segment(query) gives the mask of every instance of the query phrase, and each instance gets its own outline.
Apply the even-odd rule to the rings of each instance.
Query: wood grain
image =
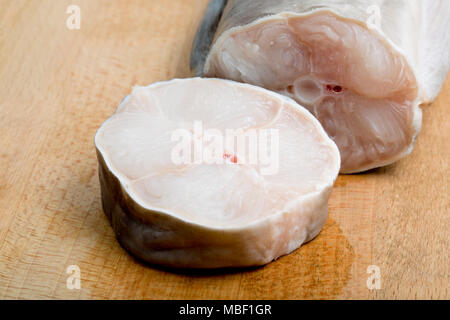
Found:
[[[174,272],[141,264],[125,252],[117,242],[102,211],[93,138],[96,130],[135,84],[145,85],[160,80],[189,76],[188,66],[190,46],[207,0],[84,0],[0,0],[0,299],[60,298],[73,299],[305,299],[362,298],[379,299],[450,298],[449,249],[450,245],[449,148],[450,117],[446,106],[450,103],[450,80],[435,103],[424,107],[423,130],[412,155],[394,165],[364,174],[339,177],[330,202],[330,219],[318,238],[291,254],[261,268],[232,271]],[[66,8],[71,3],[81,7],[81,30],[66,29]],[[69,290],[66,286],[68,265],[78,265],[81,270],[81,290]],[[378,265],[381,271],[381,289],[372,291],[366,287],[368,265]]]

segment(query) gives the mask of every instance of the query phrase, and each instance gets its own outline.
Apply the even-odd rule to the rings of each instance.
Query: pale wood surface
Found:
[[[449,239],[450,212],[449,183],[449,144],[450,117],[448,111],[450,80],[434,105],[424,107],[423,130],[412,155],[394,165],[365,174],[339,177],[330,202],[330,218],[320,236],[292,254],[262,268],[231,272],[201,272],[175,273],[139,264],[119,246],[102,211],[93,138],[97,128],[109,116],[134,84],[146,85],[155,81],[189,76],[188,65],[190,46],[207,0],[69,0],[0,0],[0,299],[18,298],[181,299],[186,298],[205,299],[400,298],[450,298]],[[69,4],[80,4],[82,17],[81,30],[66,29],[66,9]],[[366,285],[368,265],[379,265],[382,278],[381,291],[369,291]],[[81,290],[68,290],[66,268],[73,264],[81,268]]]

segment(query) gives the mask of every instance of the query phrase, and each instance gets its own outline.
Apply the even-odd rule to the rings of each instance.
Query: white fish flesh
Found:
[[[418,105],[433,101],[442,87],[450,66],[450,1],[445,0],[229,0],[224,10],[217,28],[209,31],[216,31],[212,46],[204,45],[208,52],[201,51],[203,59],[197,59],[193,67],[197,69],[197,73],[210,77],[225,78],[256,85],[284,94],[296,100],[318,118],[331,138],[335,141],[341,152],[341,172],[346,173],[360,172],[392,163],[411,152],[416,137],[421,128],[421,111]]]
[[[173,267],[196,268],[241,267],[265,264],[294,250],[317,235],[326,221],[328,210],[328,201],[333,184],[339,172],[340,158],[338,149],[315,118],[292,99],[258,87],[226,80],[194,78],[158,83],[145,87],[137,87],[120,105],[115,114],[102,125],[95,136],[99,167],[103,207],[120,243],[137,257],[151,263]],[[204,137],[194,129],[196,120],[221,132],[228,130],[275,130],[278,134],[278,147],[269,146],[268,152],[277,155],[277,170],[264,174],[265,163],[244,161],[251,151],[238,149],[219,149],[223,163],[192,162],[180,163],[174,161],[173,154],[178,142],[173,140],[173,133],[182,128],[196,141]]]

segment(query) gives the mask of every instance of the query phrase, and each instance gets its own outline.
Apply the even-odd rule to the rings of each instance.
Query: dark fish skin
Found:
[[[191,55],[190,66],[192,72],[197,76],[202,76],[203,72],[203,67],[211,46],[218,25],[224,9],[228,1],[229,0],[211,0],[206,11],[203,19],[199,27],[195,38]]]

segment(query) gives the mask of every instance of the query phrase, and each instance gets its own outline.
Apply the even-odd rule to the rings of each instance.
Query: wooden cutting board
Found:
[[[100,124],[113,113],[116,107],[135,84],[146,85],[156,81],[189,76],[188,64],[191,43],[208,0],[57,0],[0,0],[0,299],[22,298],[171,299],[262,299],[407,298],[450,298],[449,282],[450,212],[449,184],[450,80],[445,86],[437,101],[432,105],[423,107],[423,130],[412,155],[394,165],[364,174],[339,177],[329,205],[329,219],[321,234],[313,241],[293,253],[261,268],[230,271],[187,271],[175,273],[139,263],[118,244],[102,211],[93,136]],[[67,29],[67,7],[72,4],[78,5],[81,13],[80,29]],[[67,288],[67,268],[74,264],[80,268],[80,289]],[[367,287],[368,269],[379,270],[380,290]]]

